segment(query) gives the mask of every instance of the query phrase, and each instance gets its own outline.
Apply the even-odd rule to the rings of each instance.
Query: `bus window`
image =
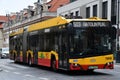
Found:
[[[32,50],[38,50],[39,37],[38,35],[32,35],[30,36],[29,37],[29,43],[27,44],[29,44],[28,48],[30,48]]]
[[[76,54],[81,52],[85,49],[87,48],[87,43],[86,39],[87,41],[86,33],[84,29],[77,29],[75,30],[73,35],[70,35],[70,44],[71,42],[70,46],[71,46],[70,52],[72,52],[76,53]]]
[[[55,50],[54,47],[55,49],[55,41],[54,34],[53,33],[49,34],[51,33],[47,34],[45,34],[44,37],[44,51],[48,51]]]
[[[78,57],[75,55],[79,55],[79,57],[92,56],[98,55],[109,54],[109,52],[114,51],[112,46],[113,46],[116,34],[115,33],[114,29],[109,28],[105,27],[102,28],[98,27],[90,27],[92,28],[88,27],[90,28],[78,28],[74,29],[74,34],[72,35],[70,35],[70,51],[71,55]]]

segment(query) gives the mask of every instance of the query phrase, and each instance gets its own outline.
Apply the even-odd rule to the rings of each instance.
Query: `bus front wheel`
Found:
[[[28,59],[28,65],[31,66],[32,66],[32,60],[30,56]]]
[[[56,62],[55,58],[53,61],[52,59],[52,65],[51,65],[53,70],[56,71],[57,71]]]
[[[13,59],[15,64],[17,61],[15,53],[14,56],[14,58]]]

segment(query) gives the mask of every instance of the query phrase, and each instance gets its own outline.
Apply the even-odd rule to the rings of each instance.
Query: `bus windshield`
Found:
[[[74,33],[71,35],[70,40],[70,53],[72,56],[75,55],[83,57],[100,55],[103,55],[113,53],[111,52],[115,50],[115,45],[116,29],[113,27],[88,27],[86,28],[74,28]]]

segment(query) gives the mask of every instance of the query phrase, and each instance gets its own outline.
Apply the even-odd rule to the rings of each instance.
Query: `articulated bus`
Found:
[[[111,26],[111,22],[105,19],[94,17],[86,19],[67,19],[63,17],[58,17],[54,18],[39,22],[26,26],[25,26],[17,31],[10,34],[10,59],[14,60],[16,62],[20,62],[28,64],[29,66],[34,65],[44,66],[49,67],[56,71],[56,70],[60,69],[61,70],[65,70],[70,71],[77,70],[92,71],[96,69],[113,69],[114,67],[114,61],[113,63],[114,58],[113,53],[115,50],[116,45],[115,41],[116,37],[116,28],[115,28]]]

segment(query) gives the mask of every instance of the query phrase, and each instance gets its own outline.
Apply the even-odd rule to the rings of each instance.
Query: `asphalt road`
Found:
[[[51,68],[46,68],[38,66],[32,67],[30,67],[26,65],[21,64],[17,64],[12,61],[8,59],[0,59],[0,80],[120,80],[120,66],[119,64],[115,64],[115,69],[111,70],[96,70],[92,73],[83,72],[77,71],[79,72],[67,72],[63,71],[55,72],[51,70],[49,69]]]

